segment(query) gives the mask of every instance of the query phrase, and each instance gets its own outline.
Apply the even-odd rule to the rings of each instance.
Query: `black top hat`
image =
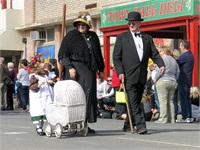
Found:
[[[138,12],[131,12],[128,14],[128,18],[125,20],[132,21],[142,21],[145,20],[141,18],[141,14]]]

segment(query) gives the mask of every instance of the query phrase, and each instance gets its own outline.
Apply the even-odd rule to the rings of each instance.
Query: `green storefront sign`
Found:
[[[164,19],[177,17],[186,16],[190,16],[195,15],[193,14],[199,15],[200,9],[200,0],[149,0],[151,1],[147,1],[139,3],[134,3],[126,5],[114,7],[106,8],[101,10],[101,28],[109,27],[114,26],[123,25],[127,23],[126,19],[129,12],[133,11],[137,11],[140,12],[145,21],[151,21],[160,19]]]

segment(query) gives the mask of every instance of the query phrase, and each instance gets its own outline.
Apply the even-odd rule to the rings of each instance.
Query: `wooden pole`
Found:
[[[65,26],[66,16],[66,4],[63,4],[63,11],[62,24],[61,38],[61,41],[64,37]]]
[[[66,4],[63,4],[63,10],[62,23],[61,39],[61,41],[62,41],[64,37],[65,27],[66,13]],[[59,60],[59,80],[62,80],[62,76],[63,68],[62,62],[63,61]]]
[[[128,117],[130,125],[132,135],[134,133],[133,129],[132,120],[130,112],[130,109],[129,105],[126,91],[124,81],[122,81],[122,85],[124,92],[126,100],[126,104]]]

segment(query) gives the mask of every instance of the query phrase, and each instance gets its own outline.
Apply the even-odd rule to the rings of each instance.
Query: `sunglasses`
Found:
[[[133,25],[133,26],[137,24],[139,22],[131,21],[127,24],[132,25]]]
[[[86,25],[87,24],[80,23],[78,24],[77,25],[77,26],[81,26],[85,27]]]
[[[109,79],[111,80],[107,80],[107,82],[111,82],[113,80]]]

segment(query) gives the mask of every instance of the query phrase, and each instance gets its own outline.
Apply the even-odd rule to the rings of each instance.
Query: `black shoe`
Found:
[[[14,110],[14,108],[8,107],[7,110]]]
[[[92,129],[88,127],[88,133],[95,134],[95,130]]]
[[[123,130],[123,132],[131,132],[131,127],[126,125],[124,125]],[[137,132],[135,128],[134,127],[133,125],[133,133],[136,133]]]
[[[2,111],[6,111],[8,109],[4,107],[1,108]]]
[[[147,133],[147,129],[145,127],[141,127],[143,128],[138,129],[137,133],[140,134],[146,134]]]
[[[46,134],[44,133],[42,128],[36,128],[36,131],[38,135],[43,136]]]
[[[122,132],[130,132],[131,130],[130,126],[124,125],[122,130],[124,131]]]

